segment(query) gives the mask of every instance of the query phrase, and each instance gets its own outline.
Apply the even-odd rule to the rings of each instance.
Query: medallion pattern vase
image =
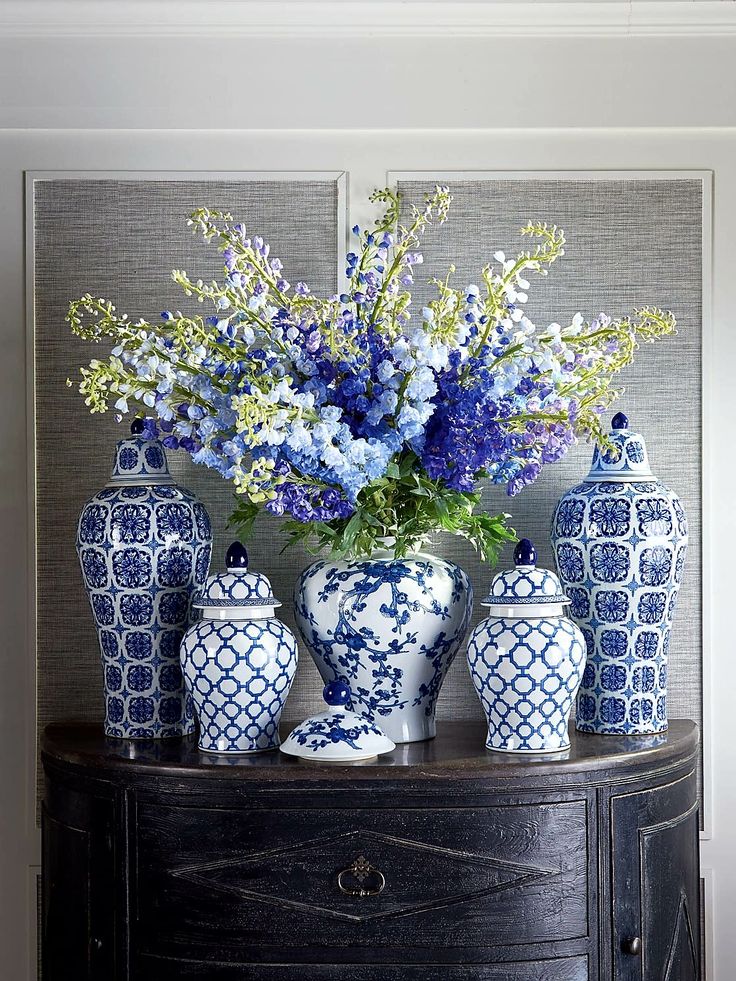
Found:
[[[456,564],[421,553],[397,560],[390,551],[380,551],[368,560],[318,561],[303,571],[295,590],[295,615],[299,630],[325,682],[343,681],[350,686],[352,709],[379,726],[390,739],[397,743],[425,740],[435,735],[435,706],[445,675],[466,635],[472,610],[472,588],[466,574]]]
[[[160,738],[180,736],[195,730],[191,701],[186,695],[179,660],[179,647],[190,617],[191,600],[194,589],[206,580],[210,560],[212,535],[208,513],[191,492],[175,485],[169,471],[162,443],[144,436],[142,421],[136,420],[131,427],[131,438],[118,442],[113,473],[109,484],[86,504],[78,522],[77,551],[98,634],[103,668],[106,735],[127,738]]]
[[[577,704],[577,727],[582,731],[609,734],[645,734],[663,732],[667,727],[667,662],[673,616],[682,577],[688,537],[686,517],[678,497],[652,476],[643,437],[629,429],[627,417],[620,412],[614,417],[609,438],[612,446],[604,451],[596,447],[589,477],[562,496],[553,518],[552,537],[560,578],[572,601],[571,614],[583,631],[589,652]]]
[[[563,614],[570,601],[562,592],[558,578],[550,572],[536,567],[536,551],[529,539],[521,539],[515,550],[515,568],[494,577],[489,596],[480,604],[489,608],[490,616],[477,625],[470,637],[467,654],[469,670],[488,722],[487,748],[494,751],[520,753],[561,752],[569,747],[568,723],[574,699],[581,682],[586,656],[585,641],[579,628]]]
[[[271,584],[265,576],[248,571],[247,551],[238,541],[226,552],[227,573],[211,576],[193,604],[203,617],[188,629],[181,646],[182,667],[199,722],[199,748],[206,752],[229,754],[254,753],[278,748],[280,742],[278,729],[282,711],[295,674],[298,658],[296,641],[289,628],[275,617],[275,609],[282,605],[272,594]]]

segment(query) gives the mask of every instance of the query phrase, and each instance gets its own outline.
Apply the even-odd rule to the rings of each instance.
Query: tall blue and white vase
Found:
[[[681,581],[688,539],[687,521],[678,496],[653,477],[643,437],[630,429],[626,415],[619,413],[613,418],[609,448],[595,448],[589,476],[561,497],[553,517],[552,540],[560,577],[572,602],[571,613],[585,634],[588,652],[587,663],[577,703],[577,726],[580,731],[608,734],[651,734],[667,730],[667,664],[672,622]]]
[[[585,642],[579,627],[564,614],[569,601],[554,573],[536,566],[536,551],[529,539],[521,539],[514,552],[515,568],[495,575],[488,597],[480,604],[488,608],[489,616],[477,625],[470,637],[467,654],[469,670],[488,722],[486,747],[493,751],[526,754],[562,752],[569,747],[568,723],[574,699],[581,682],[586,656]]]
[[[279,747],[279,721],[296,671],[298,656],[296,640],[288,627],[275,617],[275,609],[282,605],[273,595],[270,582],[264,575],[249,571],[247,551],[241,543],[233,542],[226,555],[226,572],[211,576],[194,601],[195,608],[201,611],[201,618],[187,630],[181,646],[181,659],[187,687],[191,694],[199,724],[199,748],[206,752],[225,754],[243,754],[270,750]]]
[[[370,721],[376,722],[394,743],[404,743],[435,737],[435,706],[446,673],[466,635],[472,611],[472,588],[465,572],[453,563],[420,552],[398,560],[390,550],[381,550],[365,561],[330,560],[315,562],[301,574],[295,589],[295,613],[297,626],[325,682],[342,681],[350,687],[352,709]]]
[[[85,505],[78,522],[77,551],[98,634],[103,668],[106,735],[125,738],[167,738],[191,733],[195,726],[191,700],[186,694],[179,659],[180,642],[190,619],[192,593],[207,577],[211,553],[212,534],[208,512],[190,491],[176,485],[169,471],[164,449],[159,440],[146,436],[142,419],[133,421],[130,438],[118,442],[114,467],[110,482]]]

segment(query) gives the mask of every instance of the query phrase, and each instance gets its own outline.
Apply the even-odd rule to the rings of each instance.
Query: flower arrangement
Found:
[[[514,534],[506,525],[508,516],[477,513],[482,479],[505,485],[512,496],[536,479],[544,465],[559,460],[578,437],[602,439],[599,416],[618,394],[611,385],[615,374],[632,360],[639,339],[649,341],[675,330],[673,314],[649,307],[616,321],[602,314],[589,322],[578,313],[568,325],[537,328],[524,313],[530,273],[542,274],[564,253],[564,235],[558,227],[532,222],[520,231],[539,243],[509,259],[499,251],[481,272],[480,285],[454,286],[451,267],[445,280],[433,280],[434,298],[418,313],[412,313],[410,288],[421,261],[420,237],[430,221],[445,222],[451,202],[449,188],[437,186],[404,222],[398,193],[379,189],[370,198],[385,211],[372,229],[352,228],[358,245],[348,254],[343,292],[318,298],[303,281],[291,287],[268,245],[227,214],[197,209],[188,224],[223,253],[224,279],[205,283],[175,269],[172,276],[187,297],[212,306],[207,316],[165,311],[156,325],[117,314],[111,301],[86,295],[70,304],[67,320],[79,337],[112,340],[111,356],[81,369],[80,391],[92,413],[114,408],[147,415],[146,429],[233,482],[238,502],[232,519],[247,534],[260,509],[282,516],[290,542],[303,541],[311,548],[329,547],[335,556],[365,557],[388,538],[400,558],[437,529],[464,536],[488,559]]]

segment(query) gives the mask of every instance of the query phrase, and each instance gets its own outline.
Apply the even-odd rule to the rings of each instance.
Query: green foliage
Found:
[[[474,512],[481,503],[481,493],[463,493],[451,490],[442,483],[428,478],[414,453],[406,450],[388,469],[386,474],[361,492],[355,513],[347,519],[305,523],[290,519],[283,521],[281,527],[288,537],[285,549],[298,543],[314,554],[327,549],[334,557],[351,558],[367,557],[379,548],[388,546],[400,558],[414,551],[432,534],[443,531],[466,538],[485,562],[495,563],[499,551],[505,543],[516,540],[515,532],[506,525],[510,515],[504,513],[493,515]],[[244,538],[250,536],[259,508],[240,497],[230,522]]]
[[[260,505],[238,494],[235,498],[235,507],[228,521],[228,526],[235,529],[240,539],[246,541],[250,539],[255,522],[261,510]]]

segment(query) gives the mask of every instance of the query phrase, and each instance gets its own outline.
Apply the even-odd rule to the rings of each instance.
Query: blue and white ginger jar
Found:
[[[128,738],[171,738],[193,732],[195,726],[191,700],[186,696],[179,660],[179,645],[190,619],[192,593],[206,581],[211,553],[212,534],[208,512],[190,491],[173,484],[162,443],[146,436],[143,420],[133,421],[130,438],[118,442],[111,482],[85,505],[78,522],[77,552],[97,629],[102,659],[105,702],[105,733],[110,736]]]
[[[341,682],[331,682],[324,686],[323,697],[331,710],[306,719],[291,732],[280,748],[283,753],[304,759],[319,762],[344,763],[372,759],[395,749],[395,745],[376,724],[346,708],[351,696],[349,687]]]
[[[518,753],[546,753],[563,751],[569,747],[568,722],[574,698],[580,684],[585,662],[585,643],[581,631],[565,614],[564,607],[571,601],[563,593],[558,579],[552,572],[536,567],[536,551],[529,539],[522,539],[514,551],[515,568],[497,575],[493,580],[489,596],[480,604],[488,607],[491,615],[477,626],[471,635],[467,653],[469,670],[488,722],[487,748],[494,751]]]
[[[188,629],[181,646],[181,660],[187,687],[191,694],[199,724],[199,748],[206,752],[226,754],[254,753],[278,748],[280,742],[278,729],[282,711],[294,677],[298,660],[296,640],[288,627],[275,617],[275,609],[282,604],[273,596],[270,582],[264,575],[248,571],[248,552],[238,541],[230,546],[226,556],[227,572],[211,576],[193,604],[201,613],[201,619]]]
[[[682,576],[688,538],[687,523],[679,498],[652,475],[643,436],[630,430],[626,416],[620,412],[612,419],[611,448],[595,447],[591,469],[585,480],[563,495],[556,508],[551,529],[559,575],[572,601],[571,613],[585,635],[589,654],[577,705],[577,728],[582,731],[606,734],[650,734],[667,730],[667,662],[671,627]]]
[[[343,681],[350,686],[352,708],[368,720],[378,722],[385,734],[397,744],[435,737],[435,706],[445,675],[465,637],[472,612],[472,588],[466,573],[455,564],[420,552],[398,560],[390,550],[380,550],[367,560],[330,560],[313,563],[301,574],[295,589],[295,614],[298,628],[325,682]]]

